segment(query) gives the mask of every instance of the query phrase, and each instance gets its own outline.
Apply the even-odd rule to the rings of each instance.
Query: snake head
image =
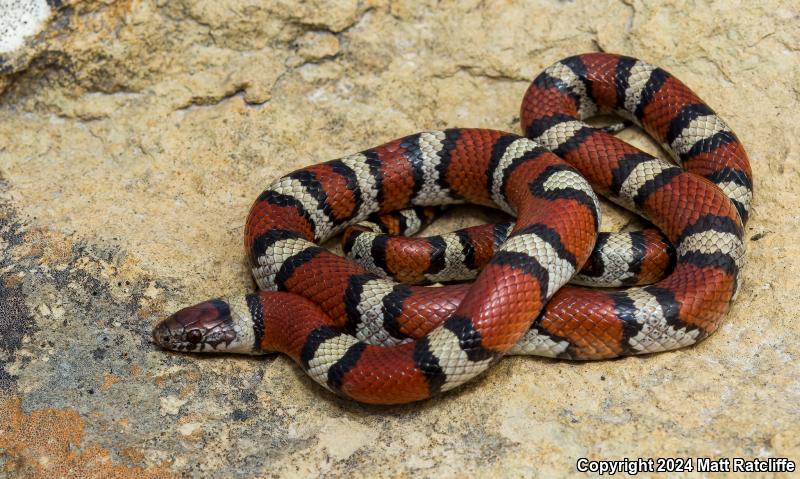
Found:
[[[230,352],[252,354],[261,354],[256,344],[252,317],[244,297],[227,299],[212,299],[183,309],[160,321],[153,329],[153,341],[161,348],[178,351],[205,352]]]

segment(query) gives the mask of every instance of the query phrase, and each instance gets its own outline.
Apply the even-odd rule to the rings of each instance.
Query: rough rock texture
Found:
[[[23,16],[37,25],[0,44],[0,106],[0,476],[217,476],[454,476],[465,473],[552,477],[573,475],[577,458],[684,456],[800,457],[800,351],[797,292],[800,287],[800,161],[800,18],[793,2],[563,2],[338,0],[330,2],[173,0],[100,2],[47,1],[47,12]],[[335,398],[317,387],[286,357],[259,359],[168,354],[151,345],[148,332],[156,320],[180,307],[214,296],[252,289],[242,250],[243,221],[250,203],[269,181],[295,168],[336,157],[429,127],[472,126],[518,131],[518,107],[529,81],[544,67],[565,56],[594,49],[630,54],[664,67],[690,85],[732,125],[749,152],[755,174],[755,205],[747,231],[749,258],[736,304],[720,331],[698,347],[657,356],[588,363],[510,357],[466,387],[425,403],[393,408],[364,407]],[[486,212],[463,208],[448,217],[440,229],[487,220]],[[609,207],[605,227],[622,228],[628,217]],[[654,153],[658,148],[637,131],[621,135]],[[17,2],[0,0],[4,10]]]

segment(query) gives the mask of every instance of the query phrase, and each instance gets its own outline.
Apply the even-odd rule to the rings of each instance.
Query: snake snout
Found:
[[[169,349],[170,342],[172,337],[170,326],[168,323],[171,317],[169,317],[161,321],[153,328],[152,335],[153,342],[159,346],[165,348]]]

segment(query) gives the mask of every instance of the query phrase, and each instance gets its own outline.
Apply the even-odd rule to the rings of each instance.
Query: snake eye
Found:
[[[197,329],[193,329],[189,331],[188,330],[186,337],[187,340],[191,343],[196,344],[200,342],[202,340],[203,336],[201,330]]]

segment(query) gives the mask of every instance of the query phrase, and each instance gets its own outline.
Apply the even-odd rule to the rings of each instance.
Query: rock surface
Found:
[[[0,21],[0,222],[0,476],[162,477],[171,475],[297,477],[340,475],[450,477],[463,474],[558,477],[574,475],[578,457],[800,457],[800,351],[797,292],[800,288],[800,112],[800,17],[791,2],[599,2],[416,2],[401,0],[271,1],[52,1],[26,18],[39,24],[24,27]],[[269,181],[300,166],[337,157],[427,128],[470,126],[518,131],[518,107],[529,81],[547,65],[565,56],[596,49],[629,54],[666,68],[698,92],[734,128],[750,154],[757,192],[747,232],[748,259],[737,302],[720,331],[697,347],[668,354],[603,362],[581,363],[509,357],[470,385],[425,403],[393,408],[365,407],[337,399],[313,384],[288,358],[203,357],[164,353],[150,344],[149,330],[157,319],[189,303],[253,289],[242,251],[243,222],[251,201]],[[486,212],[462,209],[447,217],[438,230],[486,220]],[[626,130],[621,136],[654,153],[661,153],[641,133]],[[629,217],[609,207],[605,228],[620,228]],[[2,10],[18,2],[0,0]]]

